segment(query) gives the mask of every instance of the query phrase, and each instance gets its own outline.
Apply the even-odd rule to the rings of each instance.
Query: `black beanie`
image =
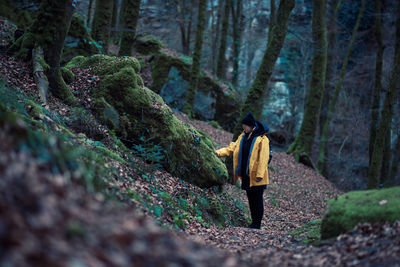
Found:
[[[243,118],[242,123],[242,124],[249,125],[247,126],[254,127],[256,122],[256,121],[251,112],[250,112]]]

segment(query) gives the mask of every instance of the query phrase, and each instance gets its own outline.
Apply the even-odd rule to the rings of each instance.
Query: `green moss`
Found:
[[[138,56],[137,59],[141,67],[141,69],[144,69],[146,67],[146,63],[142,56]]]
[[[144,83],[140,75],[137,75],[136,77],[138,86],[140,87],[144,87]]]
[[[144,55],[152,55],[150,54],[158,53],[163,46],[162,42],[153,36],[149,35],[147,35],[137,36],[134,42],[134,49],[138,52]]]
[[[112,16],[113,8],[113,1],[109,0],[96,0],[96,4],[95,11],[92,24],[92,34],[93,38],[106,48],[108,45],[110,34]],[[107,50],[105,48],[104,51],[106,54]]]
[[[321,227],[321,238],[325,239],[333,237],[351,230],[360,222],[393,222],[400,219],[400,187],[393,187],[393,188],[377,190],[356,191],[347,193],[334,200],[329,201],[329,207],[323,219]]]
[[[209,124],[215,128],[218,129],[222,129],[222,128],[217,121],[210,121]]]
[[[82,56],[77,56],[73,58],[66,64],[65,68],[70,69],[75,68],[73,67],[78,67],[86,61],[86,57]]]
[[[104,147],[100,146],[96,146],[96,149],[102,153],[105,156],[109,158],[117,161],[124,164],[128,164],[127,163],[125,160],[115,153]]]
[[[296,241],[307,245],[308,244],[318,245],[320,243],[321,239],[320,231],[321,225],[321,220],[314,220],[292,231],[288,233],[293,236]]]
[[[209,148],[213,150],[215,149],[214,144],[210,136],[206,133],[200,130],[196,130],[196,131],[198,134],[198,135],[202,136],[202,139]],[[193,128],[192,128],[193,130],[195,129]]]
[[[54,80],[52,82],[54,85],[51,92],[52,92],[54,96],[60,99],[65,103],[69,105],[73,106],[78,104],[78,102],[74,95],[72,93],[70,89],[66,84],[62,76],[61,69],[56,69],[55,72],[54,76]]]
[[[32,22],[32,15],[27,10],[23,10],[19,9],[16,7],[14,2],[9,0],[4,0],[0,2],[0,16],[8,19],[14,22],[18,27],[22,29],[28,27]]]
[[[67,83],[65,84],[69,84],[73,82],[75,78],[75,76],[71,70],[67,68],[63,67],[62,69],[61,67],[62,76],[64,80]]]
[[[49,71],[50,69],[50,67],[46,62],[43,57],[44,56],[40,56],[39,58],[38,56],[38,61],[42,67],[45,72]]]
[[[159,93],[163,85],[168,81],[168,77],[171,66],[177,68],[182,76],[185,80],[189,80],[190,76],[190,64],[185,63],[184,61],[178,58],[161,53],[154,57],[156,58],[152,62],[151,66],[152,70],[152,79],[153,81],[152,86],[152,90],[157,93]]]
[[[173,174],[181,177],[192,183],[202,186],[222,185],[227,175],[226,166],[214,155],[212,147],[212,142],[196,131],[188,127],[174,116],[172,110],[167,106],[159,95],[148,89],[139,87],[135,71],[132,67],[125,67],[118,72],[112,75],[106,75],[101,82],[99,87],[94,90],[93,94],[96,99],[104,98],[104,100],[115,108],[119,114],[127,114],[120,117],[120,126],[118,130],[122,134],[126,135],[126,139],[139,144],[150,137],[154,145],[162,147],[165,154],[162,163],[165,168]]]
[[[43,116],[43,110],[41,106],[37,104],[33,101],[31,100],[27,100],[24,104],[26,110],[30,116],[31,117],[36,120],[42,118]]]
[[[93,67],[93,71],[98,75],[102,75],[113,74],[117,72],[121,69],[125,67],[132,67],[136,73],[139,73],[141,69],[140,65],[137,59],[133,57],[113,57],[99,54],[88,57],[80,62],[79,58],[79,67],[84,68]]]
[[[36,40],[35,36],[31,33],[28,32],[23,35],[10,47],[10,51],[16,51],[15,56],[17,58],[25,60],[32,57],[30,52],[33,48],[35,44]]]
[[[67,128],[62,125],[58,125],[59,128],[68,136],[74,138],[77,136],[73,133]]]
[[[120,45],[119,56],[130,56],[132,51],[132,46],[135,40],[136,34],[136,28],[139,16],[140,5],[140,1],[122,1],[123,8],[121,14],[121,23],[126,30],[122,32]]]

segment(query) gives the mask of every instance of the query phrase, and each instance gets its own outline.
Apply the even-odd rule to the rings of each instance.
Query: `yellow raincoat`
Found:
[[[268,168],[269,152],[269,139],[265,135],[257,136],[252,149],[250,158],[248,163],[250,182],[250,187],[254,186],[258,186],[265,185],[269,184]],[[219,157],[231,156],[233,155],[234,184],[236,184],[238,178],[242,178],[236,174],[236,170],[238,163],[240,146],[244,133],[242,133],[235,142],[231,142],[229,146],[218,150],[216,152]],[[256,178],[262,178],[258,183]]]

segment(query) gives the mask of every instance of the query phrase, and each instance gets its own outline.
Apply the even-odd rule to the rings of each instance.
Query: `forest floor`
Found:
[[[138,201],[125,206],[107,202],[101,194],[90,194],[73,183],[66,183],[63,177],[52,174],[46,165],[23,152],[14,152],[11,146],[15,141],[15,130],[11,126],[0,129],[0,220],[0,265],[75,266],[149,266],[174,264],[180,266],[292,266],[400,266],[400,224],[360,224],[353,231],[328,241],[320,241],[319,232],[321,221],[328,200],[342,193],[315,171],[295,162],[292,156],[282,153],[274,153],[270,169],[270,184],[265,192],[264,199],[265,212],[261,231],[240,227],[229,227],[223,228],[186,221],[184,230],[164,229],[156,224],[153,215],[140,209]],[[38,99],[30,65],[15,60],[8,56],[0,55],[0,75],[7,83]],[[156,170],[152,177],[172,196],[177,196],[183,187],[195,193],[201,190],[161,170]],[[228,145],[232,138],[232,134],[215,128],[206,122],[188,120],[184,114],[175,113],[182,120],[207,133],[219,147]],[[142,191],[155,201],[159,201],[152,191],[153,187],[138,178],[133,183],[123,180],[115,181],[115,186],[125,190]],[[78,88],[84,96],[85,87],[93,84],[99,79],[90,73],[76,72],[77,78],[70,88]],[[49,98],[49,105],[44,107],[62,116],[71,113],[70,108],[53,98]],[[226,184],[223,189],[231,195],[247,204],[246,194],[237,186]],[[119,172],[137,176],[136,170],[119,167]],[[81,104],[90,105],[90,98],[82,97]],[[169,225],[171,218],[164,217],[162,224]]]

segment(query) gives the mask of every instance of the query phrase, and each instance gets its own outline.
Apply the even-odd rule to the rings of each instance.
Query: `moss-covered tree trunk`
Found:
[[[383,154],[381,171],[380,178],[380,182],[381,184],[385,184],[389,179],[390,168],[391,154],[392,153],[391,146],[391,120],[389,123],[388,129],[385,136],[385,140]]]
[[[297,161],[307,165],[313,167],[311,158],[312,152],[312,147],[318,123],[325,83],[327,56],[326,14],[326,0],[314,0],[313,3],[312,29],[313,49],[313,55],[311,79],[309,93],[306,102],[306,106],[300,130],[294,141],[288,149],[288,153],[292,153],[296,160]]]
[[[137,21],[138,23],[141,0],[125,0],[124,6],[124,10],[122,10],[123,22],[123,26],[119,56],[130,56],[136,33]]]
[[[211,52],[212,56],[211,61],[211,65],[212,73],[215,74],[216,72],[217,52],[217,48],[219,43],[220,33],[220,23],[222,14],[223,0],[218,0],[218,6],[216,22],[214,23],[213,24],[213,40],[211,46]]]
[[[107,54],[108,50],[108,45],[110,37],[111,26],[113,10],[113,0],[96,0],[96,5],[93,19],[92,28],[92,36],[95,41],[102,45],[103,49],[103,53]]]
[[[270,0],[270,17],[269,24],[268,37],[268,41],[272,39],[272,29],[276,23],[276,7],[275,0]]]
[[[337,28],[337,13],[342,1],[334,0],[330,4],[329,11],[327,31],[328,45],[327,49],[328,53],[327,58],[327,65],[325,83],[325,88],[322,102],[320,115],[319,120],[319,125],[324,125],[327,117],[328,110],[330,97],[334,87],[333,84],[334,69],[336,64],[334,55],[337,53],[337,42],[336,38]],[[322,166],[317,166],[321,172],[325,177],[329,177],[329,165],[326,160],[322,164]],[[329,146],[325,146],[325,150],[324,153],[325,157],[329,158]],[[320,132],[318,133],[322,136],[323,127],[319,127]],[[329,138],[329,136],[326,137]]]
[[[57,97],[69,104],[74,104],[76,101],[72,93],[64,81],[61,73],[60,62],[65,39],[67,35],[70,25],[75,6],[72,0],[65,0],[56,4],[52,1],[46,0],[48,1],[42,1],[41,5],[47,5],[51,6],[51,12],[55,12],[52,15],[53,20],[45,20],[41,21],[42,27],[49,27],[53,28],[48,34],[50,35],[43,34],[42,38],[49,38],[50,36],[51,41],[47,43],[47,47],[44,50],[44,59],[50,67],[46,73],[47,79],[48,77],[50,91]],[[38,22],[42,18],[38,16]]]
[[[75,6],[72,0],[57,1],[43,0],[40,5],[37,13],[37,17],[29,28],[27,32],[16,41],[12,49],[20,49],[15,55],[24,58],[29,58],[34,47],[42,47],[44,60],[43,65],[49,84],[49,90],[55,97],[59,98],[68,104],[75,104],[76,100],[72,93],[65,83],[61,75],[60,62],[65,39],[70,26],[72,16]]]
[[[382,37],[382,5],[381,0],[375,0],[375,35],[377,47],[376,56],[375,79],[374,90],[373,88],[371,115],[370,135],[369,150],[369,160],[371,160],[374,142],[375,140],[378,121],[379,117],[380,103],[380,94],[382,90],[382,85],[381,81],[383,56],[384,49]]]
[[[241,122],[245,115],[250,111],[254,114],[256,118],[261,115],[262,107],[262,100],[264,92],[273,70],[274,66],[282,48],[286,35],[290,14],[295,5],[295,0],[289,0],[285,1],[281,1],[277,13],[277,24],[272,29],[272,39],[269,41],[260,66],[258,70],[254,81],[243,105],[242,105],[239,119],[234,129],[234,140],[241,132],[242,127]]]
[[[195,97],[197,90],[198,83],[200,72],[200,67],[202,52],[203,39],[205,24],[206,14],[207,0],[199,0],[198,13],[198,19],[197,24],[196,35],[195,46],[193,54],[193,62],[191,67],[189,89],[188,87],[186,103],[183,108],[183,112],[184,112],[190,116],[188,117],[192,117],[192,109],[194,102]]]
[[[341,69],[339,79],[336,85],[334,94],[330,102],[328,111],[326,119],[324,125],[320,125],[320,127],[323,127],[322,133],[320,139],[319,153],[318,162],[318,166],[322,166],[325,164],[326,152],[330,122],[333,116],[335,107],[342,87],[344,76],[346,72],[347,66],[353,46],[361,20],[365,7],[367,0],[363,0],[358,14],[356,22],[354,26],[351,39]]]
[[[117,35],[118,37],[117,30],[117,20],[119,11],[118,8],[118,0],[113,0],[113,8],[111,24],[110,35],[113,43],[119,41]]]
[[[231,4],[231,0],[225,0],[224,10],[222,23],[221,38],[219,49],[217,64],[216,73],[217,77],[221,79],[225,78],[225,59],[226,47],[228,32],[229,22],[230,8]]]
[[[392,119],[393,113],[393,107],[396,96],[398,89],[397,83],[398,83],[400,76],[400,3],[399,1],[397,10],[396,29],[396,43],[394,59],[394,63],[389,82],[389,86],[385,96],[385,100],[383,108],[381,112],[381,119],[379,124],[373,147],[372,155],[369,167],[368,174],[368,181],[367,188],[370,189],[377,188],[380,183],[379,178],[382,164],[384,147],[385,147],[385,142],[387,131],[390,131],[390,124]]]
[[[89,0],[89,3],[87,15],[86,25],[90,25],[91,21],[91,14],[92,10],[93,0]]]
[[[182,50],[183,54],[188,55],[189,55],[190,51],[190,44],[191,32],[193,17],[193,11],[194,5],[193,0],[190,0],[190,4],[188,7],[185,0],[175,0],[175,3],[177,10],[179,18],[178,21],[181,34],[181,40]]]
[[[396,145],[394,149],[392,162],[391,166],[390,177],[386,184],[388,186],[393,185],[395,184],[395,180],[398,172],[398,168],[400,160],[400,133],[398,133],[397,138]]]
[[[233,63],[232,84],[236,87],[238,83],[239,69],[239,60],[241,44],[241,38],[243,26],[242,6],[242,2],[243,1],[240,0],[236,1],[236,5],[232,4],[231,7],[232,14],[233,28]]]

